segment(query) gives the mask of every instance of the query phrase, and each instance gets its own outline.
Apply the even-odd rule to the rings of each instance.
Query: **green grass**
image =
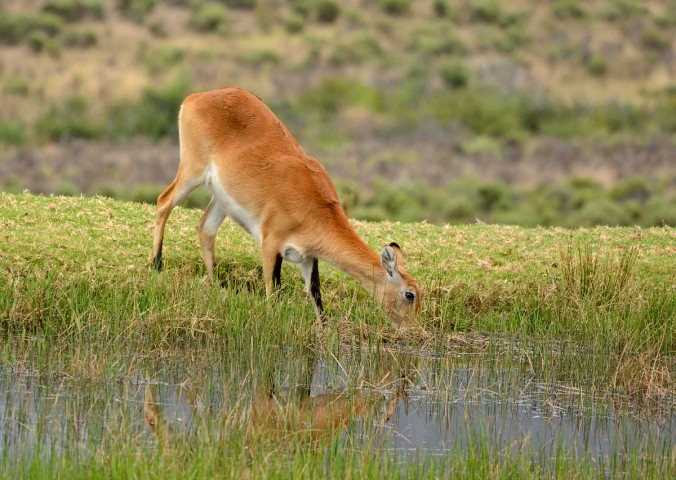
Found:
[[[313,321],[312,309],[304,295],[300,273],[288,264],[283,269],[284,290],[279,300],[266,301],[262,281],[262,269],[257,245],[233,223],[226,221],[217,238],[217,285],[209,283],[204,276],[195,228],[201,211],[179,208],[172,214],[165,238],[166,270],[159,275],[148,268],[155,206],[122,202],[99,197],[50,197],[3,193],[0,207],[5,247],[0,254],[3,277],[0,316],[5,328],[43,329],[56,335],[75,334],[110,340],[122,336],[182,337],[198,331],[208,335],[219,335],[242,324],[265,324],[270,316],[279,317],[273,329],[289,329],[284,335],[299,335],[296,343],[306,343],[305,328]],[[583,339],[597,336],[601,327],[609,330],[601,341],[621,351],[629,342],[654,344],[659,337],[665,351],[673,348],[674,313],[674,229],[668,227],[647,229],[602,227],[575,230],[486,225],[444,226],[414,224],[354,222],[358,231],[374,249],[396,240],[406,251],[410,273],[422,283],[425,298],[418,326],[425,331],[454,332],[464,330],[562,336]],[[348,326],[346,336],[356,335],[362,325],[381,333],[390,329],[366,292],[352,280],[328,265],[320,265],[329,317]]]
[[[638,476],[645,478],[669,478],[676,469],[670,445],[648,442],[632,453],[617,445],[606,464],[589,457],[571,458],[562,443],[551,460],[525,447],[518,455],[505,454],[491,432],[473,433],[466,439],[478,448],[452,447],[442,458],[422,457],[405,462],[377,447],[377,437],[359,435],[359,422],[350,423],[345,432],[309,445],[300,437],[286,441],[246,427],[250,386],[274,375],[292,385],[302,383],[304,355],[334,357],[345,373],[348,391],[357,398],[363,384],[391,390],[389,351],[413,353],[418,384],[442,403],[456,389],[434,373],[441,351],[448,370],[471,367],[494,376],[489,388],[510,399],[506,378],[523,374],[553,389],[548,401],[586,412],[604,408],[651,416],[667,411],[676,378],[674,341],[676,302],[673,277],[676,231],[669,227],[644,229],[599,227],[591,229],[529,228],[489,225],[439,226],[423,223],[353,222],[359,233],[375,248],[394,240],[405,248],[409,271],[424,287],[423,307],[417,325],[404,329],[388,324],[370,296],[351,278],[323,263],[320,268],[328,322],[321,332],[313,328],[315,318],[298,269],[285,265],[282,274],[283,290],[279,298],[265,300],[258,246],[232,223],[224,223],[217,238],[218,280],[214,285],[204,277],[195,226],[202,212],[178,207],[168,222],[164,247],[165,269],[159,274],[149,268],[155,206],[98,198],[0,194],[0,368],[11,369],[27,388],[31,380],[83,392],[42,404],[34,431],[20,425],[32,425],[24,404],[5,401],[4,412],[19,423],[5,423],[6,443],[0,446],[0,476],[42,478],[159,478],[251,477],[308,478],[428,478],[508,478]],[[136,419],[144,417],[137,396],[156,379],[204,393],[189,431],[155,438]],[[54,433],[49,418],[59,418],[64,414],[65,429]],[[171,415],[160,401],[158,415],[171,423]],[[50,432],[65,440],[50,443]],[[12,428],[20,430],[24,436],[11,436]],[[33,443],[31,434],[47,440]],[[66,413],[56,409],[65,402]]]

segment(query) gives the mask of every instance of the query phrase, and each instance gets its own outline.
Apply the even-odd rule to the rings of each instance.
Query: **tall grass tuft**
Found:
[[[556,280],[561,302],[573,309],[571,313],[587,307],[606,310],[611,309],[621,309],[629,305],[637,288],[636,279],[636,270],[639,251],[637,247],[631,247],[624,251],[616,258],[609,256],[602,257],[598,252],[594,252],[588,244],[574,246],[571,241],[561,253],[559,269],[560,274]]]

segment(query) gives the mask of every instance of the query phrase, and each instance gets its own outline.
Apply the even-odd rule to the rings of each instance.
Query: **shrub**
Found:
[[[660,52],[667,51],[671,48],[671,38],[654,28],[648,28],[641,33],[641,42],[643,47]]]
[[[299,98],[298,107],[299,111],[313,112],[322,120],[328,119],[339,113],[342,108],[349,106],[362,106],[374,110],[378,110],[381,100],[378,91],[358,82],[336,77],[325,79],[316,86],[304,91]]]
[[[637,133],[644,130],[650,118],[645,110],[630,104],[626,104],[615,102],[610,102],[607,104],[598,106],[591,111],[587,120],[588,128],[595,129],[603,133],[611,133],[625,131],[630,131]]]
[[[586,62],[586,67],[589,72],[593,75],[598,76],[604,76],[607,72],[607,63],[605,59],[602,55],[595,53],[588,58]]]
[[[317,18],[319,22],[326,23],[333,23],[338,17],[340,13],[340,7],[339,3],[335,0],[319,0],[316,7],[317,11]]]
[[[243,64],[257,67],[265,64],[274,65],[278,64],[280,60],[278,54],[274,50],[264,49],[253,49],[242,54],[237,57],[238,61]]]
[[[527,133],[524,111],[524,101],[518,96],[512,95],[508,96],[494,90],[486,89],[467,89],[460,91],[452,90],[443,98],[436,98],[429,106],[429,112],[443,124],[453,122],[460,122],[478,136],[484,136],[498,138],[513,141],[521,141]]]
[[[0,191],[16,194],[22,193],[23,188],[21,182],[16,176],[10,174],[4,178],[0,187]]]
[[[50,37],[42,31],[35,31],[30,34],[27,41],[28,44],[31,49],[36,52],[45,52],[55,57],[59,57],[62,51],[62,45],[59,39]]]
[[[512,201],[510,197],[509,191],[506,185],[500,182],[491,182],[483,185],[477,190],[478,204],[480,209],[486,212],[490,212],[494,210],[507,210],[512,205]]]
[[[377,60],[382,58],[384,51],[379,42],[377,37],[369,33],[362,33],[356,35],[345,42],[335,46],[329,57],[329,61],[334,65],[353,64],[357,64],[372,60]]]
[[[231,21],[228,9],[221,4],[214,2],[207,2],[198,6],[192,13],[189,20],[189,26],[194,29],[200,31],[228,33],[231,27]]]
[[[471,20],[479,22],[492,23],[499,23],[503,16],[503,12],[499,2],[496,0],[472,0],[468,3]]]
[[[40,117],[36,123],[36,131],[39,137],[51,141],[66,141],[74,138],[95,139],[100,139],[103,135],[103,129],[101,125],[90,117],[88,113],[88,104],[86,99],[78,94],[65,99],[61,105],[53,105]]]
[[[30,34],[27,40],[28,46],[35,52],[41,52],[44,50],[45,46],[49,40],[49,38],[44,32],[40,31],[35,31]]]
[[[89,48],[95,46],[98,42],[98,38],[95,32],[88,30],[70,30],[65,33],[63,40],[65,45],[69,47],[85,48]]]
[[[606,199],[600,199],[593,201],[587,202],[580,210],[572,214],[569,221],[569,226],[575,226],[590,227],[602,225],[617,226],[627,226],[631,225],[631,216],[620,206]]]
[[[411,4],[411,0],[380,0],[380,5],[383,10],[390,15],[394,15],[398,16],[406,14],[410,10]]]
[[[674,227],[676,226],[676,199],[672,197],[671,199],[663,198],[653,199],[646,204],[646,210],[645,217],[642,222],[644,226],[662,226],[666,225]]]
[[[464,223],[471,222],[477,217],[477,211],[472,201],[465,196],[450,196],[442,208],[443,220],[449,222],[455,222]]]
[[[660,28],[664,29],[668,29],[676,26],[676,12],[672,13],[671,12],[662,15],[658,15],[655,19],[655,24]]]
[[[650,190],[644,178],[636,176],[623,181],[614,186],[611,190],[610,193],[611,198],[617,201],[625,201],[632,200],[641,203],[645,203],[650,198],[651,194]]]
[[[42,7],[43,12],[54,14],[67,22],[77,22],[89,18],[99,20],[104,19],[104,9],[101,0],[48,0]]]
[[[433,0],[433,10],[435,15],[440,18],[447,18],[452,16],[453,12],[447,0]]]
[[[296,34],[302,32],[305,26],[305,17],[302,15],[297,13],[293,13],[284,19],[284,27],[287,32],[291,34]]]
[[[229,8],[245,10],[251,10],[255,8],[257,4],[257,0],[224,0],[224,2]]]
[[[188,77],[180,72],[174,79],[164,85],[147,87],[143,92],[140,100],[133,105],[122,104],[111,107],[109,114],[109,127],[112,131],[111,136],[118,139],[127,139],[137,135],[142,135],[154,140],[170,136],[177,140],[177,118],[180,105],[189,91],[190,85]]]
[[[8,76],[5,80],[3,87],[3,92],[9,94],[13,94],[25,96],[30,93],[30,88],[31,84],[29,80],[23,77],[13,76]]]
[[[62,30],[63,22],[58,16],[47,13],[40,13],[38,14],[6,14],[0,15],[0,43],[12,45],[28,40],[29,36],[33,33],[40,32],[49,37],[54,37]]]
[[[409,50],[417,54],[430,56],[449,55],[465,55],[467,52],[467,47],[463,42],[453,31],[446,28],[441,29],[423,28],[414,32],[413,37],[408,47]]]
[[[164,38],[168,36],[168,32],[165,23],[157,19],[153,19],[148,24],[148,28],[152,35],[159,38]]]
[[[292,8],[294,12],[300,15],[304,18],[307,18],[311,12],[312,0],[289,0]]]
[[[152,73],[162,72],[180,64],[183,60],[185,56],[185,52],[181,48],[170,45],[162,45],[154,49],[149,49],[146,44],[140,47],[139,57]]]
[[[553,12],[556,17],[563,18],[581,19],[587,17],[587,12],[578,0],[556,0],[553,4]]]
[[[603,13],[603,16],[610,21],[622,20],[627,22],[633,18],[645,15],[649,11],[642,1],[636,0],[608,0],[607,4]]]
[[[26,141],[27,135],[24,126],[20,123],[14,120],[0,119],[0,143],[15,146],[21,145]]]
[[[654,115],[655,121],[661,130],[670,133],[676,132],[676,84],[670,88],[665,89],[655,110]]]
[[[155,0],[118,0],[118,8],[123,15],[124,16],[136,22],[141,23],[145,17],[155,6]]]

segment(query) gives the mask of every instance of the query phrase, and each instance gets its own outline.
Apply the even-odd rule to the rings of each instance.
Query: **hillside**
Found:
[[[672,0],[557,0],[552,2],[479,0],[348,0],[247,0],[201,1],[173,0],[6,0],[0,3],[0,189],[19,191],[129,195],[150,200],[173,178],[178,158],[175,143],[175,114],[185,94],[226,84],[242,85],[264,99],[299,139],[308,152],[318,157],[336,180],[347,205],[358,218],[463,223],[478,219],[489,222],[572,226],[600,224],[676,225],[676,141],[676,3]],[[464,192],[451,182],[469,183],[477,187]]]

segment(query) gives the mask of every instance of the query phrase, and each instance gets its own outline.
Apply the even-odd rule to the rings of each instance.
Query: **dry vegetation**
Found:
[[[172,178],[178,158],[175,143],[176,106],[187,92],[236,83],[258,93],[287,124],[306,149],[326,165],[357,218],[462,223],[475,220],[530,225],[655,225],[676,223],[675,169],[676,93],[673,80],[676,67],[676,5],[673,0],[557,0],[553,2],[477,0],[248,0],[170,0],[6,0],[0,4],[3,21],[0,42],[0,189],[14,191],[104,194],[149,200]],[[571,176],[591,179],[608,192],[571,213],[559,206],[537,209],[551,212],[541,217],[521,206],[542,203],[534,189],[558,183],[564,191]],[[468,193],[444,188],[466,172],[475,172],[482,180],[530,189],[527,195],[515,188],[505,212],[486,209]],[[409,211],[396,210],[378,179],[384,179],[391,189],[431,187],[440,200],[409,197]],[[613,197],[611,189],[637,175],[645,182],[651,196],[629,206]]]

